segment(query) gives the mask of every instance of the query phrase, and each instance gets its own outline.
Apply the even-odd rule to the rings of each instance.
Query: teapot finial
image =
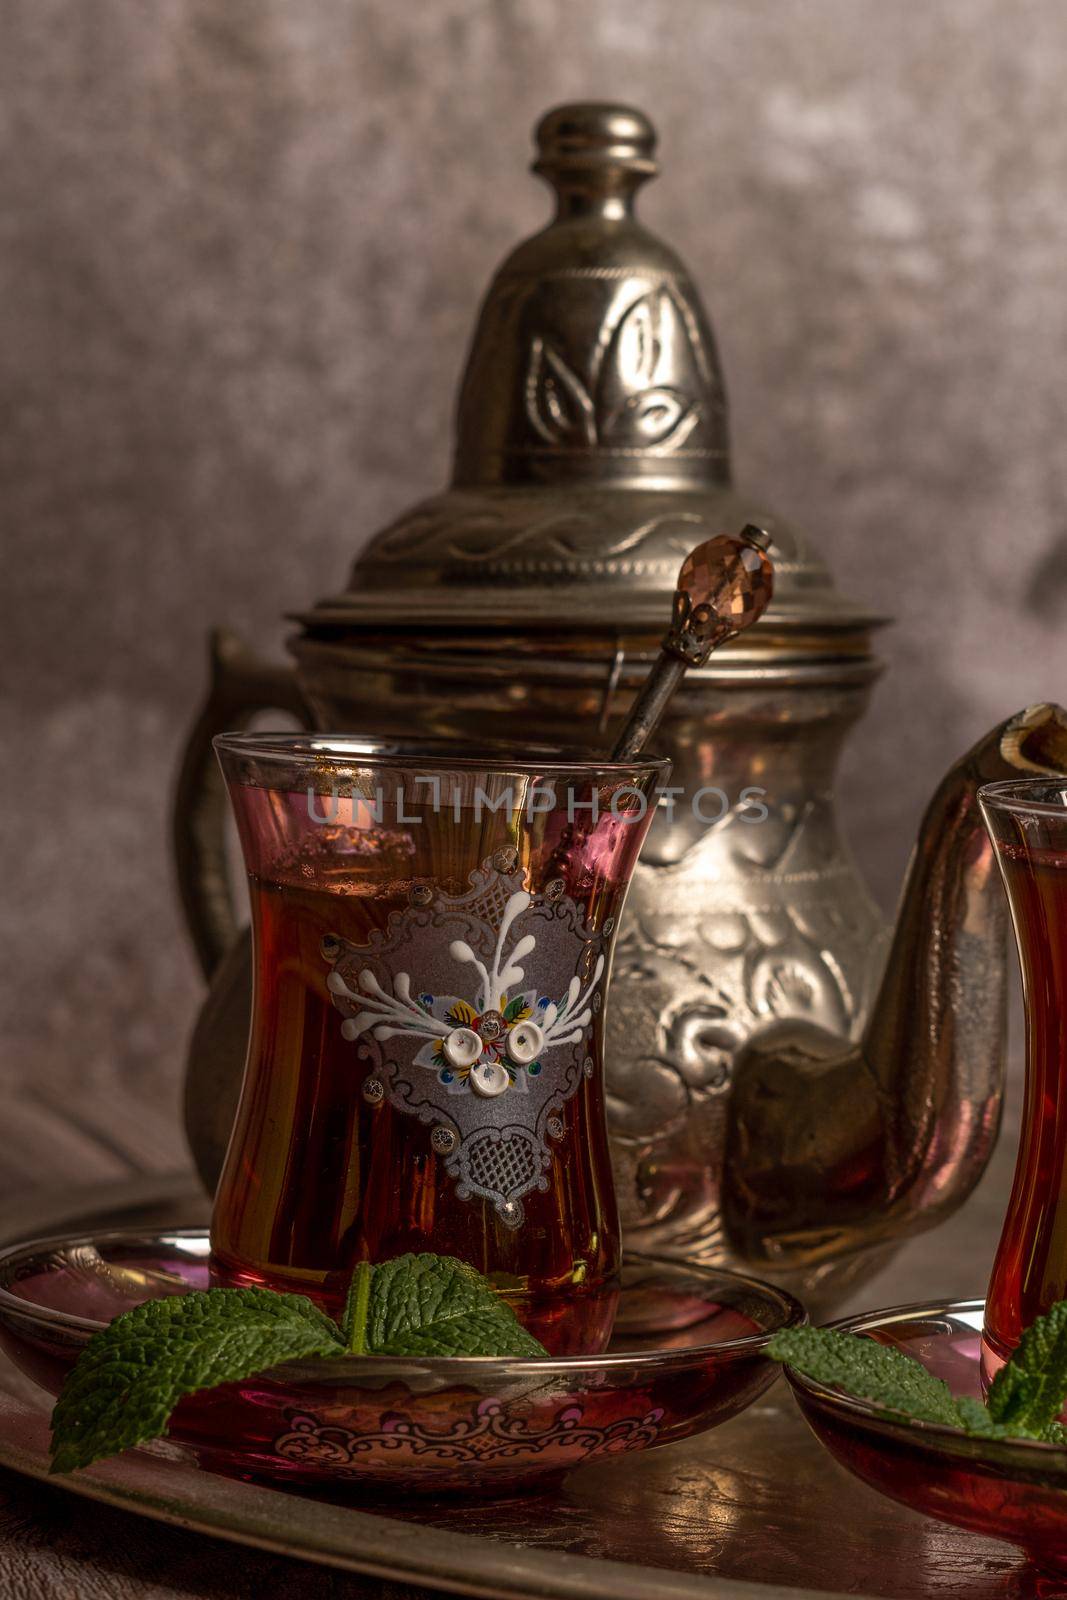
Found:
[[[597,102],[564,104],[547,112],[536,128],[538,155],[531,169],[555,189],[558,199],[557,218],[594,212],[607,217],[630,214],[636,189],[659,172],[654,156],[657,135],[649,118],[640,110],[620,104]]]
[[[874,618],[836,591],[822,563],[788,524],[731,486],[728,404],[715,338],[694,279],[674,249],[635,215],[637,190],[658,173],[656,129],[645,111],[619,102],[564,103],[544,113],[536,128],[532,170],[556,196],[555,216],[515,246],[497,268],[480,308],[457,400],[452,484],[413,506],[361,548],[347,590],[326,600],[304,619],[313,633],[362,625],[406,629],[410,618],[441,631],[477,616],[479,637],[540,642],[543,635],[582,640],[613,659],[618,644],[653,650],[681,559],[695,545],[753,520],[769,528],[778,579],[770,626],[752,631],[744,648],[809,673],[813,659],[847,659],[849,673],[873,674],[867,635]]]
[[[645,113],[619,104],[584,103],[557,107],[537,125],[535,170],[557,193],[557,213],[551,224],[518,246],[500,266],[481,309],[458,401],[454,488],[462,491],[543,488],[557,497],[555,505],[512,501],[510,509],[531,526],[521,538],[502,537],[509,573],[527,582],[543,570],[542,527],[551,527],[553,549],[583,554],[572,575],[580,582],[609,575],[632,580],[638,569],[610,564],[619,546],[627,555],[639,548],[642,573],[677,571],[678,543],[691,544],[696,516],[705,519],[706,505],[681,504],[684,495],[704,494],[729,481],[727,405],[715,344],[695,287],[677,255],[633,216],[636,188],[655,174],[655,130]],[[590,514],[574,497],[578,486],[630,490],[630,498],[598,503],[578,542],[561,528]],[[627,532],[612,533],[604,519],[626,516]],[[653,504],[632,496],[654,491]],[[688,527],[680,539],[679,516]]]

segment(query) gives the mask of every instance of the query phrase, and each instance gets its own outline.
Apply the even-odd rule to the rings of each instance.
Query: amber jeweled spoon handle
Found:
[[[764,530],[749,523],[737,538],[719,535],[697,546],[682,563],[674,596],[671,625],[662,642],[660,655],[652,666],[612,751],[614,761],[624,762],[641,753],[654,733],[687,668],[702,666],[716,649],[747,629],[760,618],[773,594],[773,568],[766,552],[771,540]]]

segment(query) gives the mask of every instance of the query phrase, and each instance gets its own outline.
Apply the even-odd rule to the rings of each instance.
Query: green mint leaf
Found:
[[[305,1297],[259,1289],[213,1289],[148,1302],[125,1313],[92,1337],[68,1377],[52,1414],[52,1472],[67,1472],[164,1434],[174,1405],[184,1396],[221,1384],[239,1381],[287,1360],[342,1355],[344,1347],[337,1327]]]
[[[341,1330],[347,1352],[357,1356],[367,1353],[366,1337],[370,1294],[375,1269],[369,1262],[360,1262],[356,1267],[351,1280],[341,1324]]]
[[[467,1354],[544,1356],[547,1352],[519,1324],[510,1306],[475,1269],[453,1257],[410,1253],[374,1267],[367,1309],[365,1347],[368,1353],[402,1355],[446,1355]]]
[[[960,1396],[955,1399],[961,1422],[969,1434],[989,1439],[1004,1439],[1018,1436],[1013,1430],[994,1421],[986,1405],[979,1399],[968,1396]]]
[[[802,1327],[780,1330],[767,1345],[767,1354],[818,1382],[841,1389],[895,1415],[958,1428],[964,1425],[958,1405],[944,1381],[933,1376],[917,1360],[900,1350],[864,1337],[820,1328]]]
[[[442,1320],[425,1329],[405,1332],[377,1353],[398,1356],[449,1356],[544,1357],[547,1353],[542,1345],[526,1331],[502,1301],[496,1310],[474,1310],[446,1320]],[[507,1315],[499,1314],[501,1306]]]
[[[1045,1315],[1036,1319],[1025,1332],[1010,1359],[995,1376],[988,1391],[987,1403],[992,1420],[1016,1432],[1038,1437],[1056,1421],[1067,1397],[1067,1301],[1059,1301]]]
[[[972,1435],[997,1440],[1020,1439],[1033,1439],[1062,1446],[1067,1444],[1067,1427],[1058,1421],[1048,1423],[1038,1431],[1018,1425],[1007,1425],[994,1421],[986,1405],[980,1400],[969,1397],[957,1397],[957,1405],[967,1432]]]

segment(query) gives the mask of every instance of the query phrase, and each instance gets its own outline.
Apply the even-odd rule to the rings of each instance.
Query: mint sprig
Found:
[[[358,1355],[425,1356],[448,1355],[545,1356],[544,1347],[519,1324],[512,1309],[473,1268],[453,1257],[409,1254],[378,1265],[360,1264],[353,1274],[340,1327],[306,1297],[253,1288],[195,1291],[145,1303],[121,1315],[93,1336],[66,1380],[52,1415],[52,1473],[67,1472],[164,1434],[175,1406],[184,1396],[247,1378],[290,1361]]]
[[[990,1439],[1026,1438],[1059,1444],[1067,1444],[1067,1430],[1057,1419],[1067,1399],[1067,1301],[1060,1301],[1026,1330],[1015,1352],[991,1382],[986,1403],[972,1397],[953,1395],[947,1385],[906,1352],[871,1338],[824,1328],[804,1327],[779,1331],[768,1344],[767,1354],[819,1383],[836,1387],[894,1417],[934,1423]]]
[[[367,1354],[367,1325],[369,1310],[370,1293],[376,1270],[370,1263],[364,1262],[357,1265],[351,1280],[341,1321],[340,1330],[347,1352],[353,1355],[361,1356]]]

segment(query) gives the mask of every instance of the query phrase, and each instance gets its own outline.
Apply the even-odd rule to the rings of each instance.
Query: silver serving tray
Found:
[[[794,1600],[832,1593],[903,1600],[935,1593],[942,1600],[1002,1600],[1033,1593],[1031,1575],[1011,1548],[899,1509],[846,1475],[809,1434],[783,1382],[745,1413],[705,1436],[622,1461],[579,1469],[556,1491],[498,1501],[422,1500],[371,1507],[254,1485],[205,1472],[169,1456],[166,1444],[134,1452],[76,1475],[48,1480],[52,1486],[144,1516],[253,1547],[399,1582],[506,1600],[536,1596],[557,1600],[681,1600]],[[156,1223],[190,1226],[204,1221],[207,1206],[190,1179],[181,1178],[80,1194],[50,1204],[35,1196],[4,1217],[4,1238],[65,1228]],[[0,1356],[0,1465],[35,1478],[46,1478],[49,1399]]]

